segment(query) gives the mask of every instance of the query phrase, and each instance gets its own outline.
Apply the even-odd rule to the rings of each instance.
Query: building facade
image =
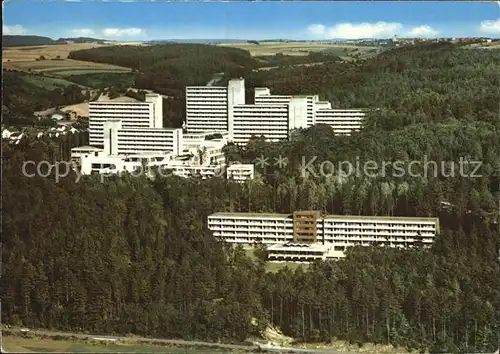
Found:
[[[361,109],[319,109],[315,111],[315,124],[322,124],[329,125],[334,131],[335,135],[350,135],[354,132],[361,130],[366,113],[366,111]]]
[[[231,134],[231,124],[232,107],[241,104],[245,104],[245,86],[243,78],[229,80],[227,87],[219,86],[192,86],[186,87],[186,128],[189,133],[212,132],[229,132]]]
[[[278,244],[272,245],[267,248],[268,258],[269,262],[278,262],[276,263],[284,262],[309,263],[317,260],[340,259],[344,257],[343,251],[335,251],[332,244],[308,243],[286,243],[284,244]]]
[[[146,127],[142,128],[125,128],[123,120],[114,119],[108,120],[103,124],[103,151],[109,155],[119,155],[136,154],[144,152],[161,153],[173,153],[180,156],[183,148],[182,129],[150,128]]]
[[[268,245],[290,243],[311,243],[332,244],[335,251],[345,251],[348,247],[357,246],[369,246],[375,244],[381,244],[391,247],[407,247],[417,244],[426,247],[432,244],[436,235],[439,231],[439,218],[349,216],[333,215],[319,216],[310,210],[296,215],[295,219],[293,214],[239,213],[216,213],[208,216],[208,226],[215,237],[226,242],[237,244],[251,244],[260,243]],[[315,227],[308,229],[314,219]],[[301,232],[297,232],[298,228]]]
[[[237,144],[246,144],[253,137],[259,137],[264,136],[266,140],[273,141],[286,140],[288,137],[288,105],[249,105],[238,105],[233,107],[233,122],[232,141]]]
[[[254,168],[255,168],[253,164],[230,164],[226,169],[226,178],[238,182],[244,182],[253,179],[255,173]]]
[[[252,136],[263,136],[269,141],[288,140],[290,130],[305,128],[318,124],[326,124],[332,126],[336,134],[349,135],[353,132],[361,129],[365,114],[365,110],[355,109],[332,109],[329,102],[319,101],[319,95],[273,95],[268,87],[255,88],[254,97],[254,104],[245,104],[245,83],[243,78],[229,80],[227,87],[219,86],[194,86],[186,88],[186,130],[190,133],[213,132],[228,132],[228,138],[238,144],[246,144]]]
[[[211,86],[191,86],[186,88],[186,128],[190,133],[211,132],[219,132],[228,130],[228,126],[227,122],[228,118],[227,87]]]
[[[307,120],[305,126],[305,127],[314,125],[314,119],[315,103],[320,100],[318,95],[295,96],[291,95],[272,95],[270,89],[261,87],[262,88],[255,88],[254,95],[254,104],[284,104],[288,105],[293,97],[298,98],[302,97],[305,98],[304,108],[306,111]]]
[[[104,101],[89,102],[89,144],[93,146],[102,146],[104,137],[104,123],[109,120],[121,120],[123,128],[163,128],[163,113],[162,96],[157,94],[146,94],[146,102],[126,102]]]

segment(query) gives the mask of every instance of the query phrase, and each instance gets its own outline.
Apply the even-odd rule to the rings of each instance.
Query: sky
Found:
[[[284,39],[307,40],[371,38],[413,37],[465,37],[478,36],[500,38],[500,2],[320,2],[308,1],[287,2],[263,1],[195,2],[130,1],[88,1],[74,0],[62,1],[6,0],[4,4],[3,34],[26,34],[46,36],[56,39],[62,37],[91,37],[111,40],[132,41],[168,39]]]

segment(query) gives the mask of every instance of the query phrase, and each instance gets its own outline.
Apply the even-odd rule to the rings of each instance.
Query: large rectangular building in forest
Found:
[[[110,120],[122,120],[122,129],[151,128],[159,129],[163,128],[163,99],[161,95],[157,94],[147,94],[145,98],[145,102],[99,101],[89,103],[89,144],[92,146],[102,146],[104,143],[104,124]]]
[[[247,213],[228,213],[224,212],[212,214],[208,218],[208,227],[216,238],[230,243],[248,245],[259,243],[269,245],[293,243],[328,244],[332,245],[334,251],[345,251],[348,247],[357,246],[384,245],[390,247],[409,247],[419,245],[426,247],[430,246],[439,232],[439,218],[397,217],[330,215],[324,215],[311,211],[289,214]],[[304,226],[305,220],[308,225]]]
[[[186,87],[186,123],[185,127],[189,133],[212,132],[228,132],[229,139],[238,144],[247,144],[252,137],[263,137],[269,141],[276,141],[289,139],[290,131],[297,129],[304,129],[317,124],[325,124],[331,126],[337,135],[348,135],[361,129],[365,116],[366,110],[358,109],[332,109],[330,102],[320,101],[318,95],[281,95],[271,94],[271,89],[264,87],[256,87],[254,93],[254,104],[246,103],[245,96],[245,82],[243,78],[229,80],[227,86],[192,86]]]

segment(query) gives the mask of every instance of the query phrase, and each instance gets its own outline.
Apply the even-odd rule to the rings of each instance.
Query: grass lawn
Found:
[[[75,83],[61,78],[57,78],[44,76],[32,75],[26,75],[21,78],[31,84],[40,88],[51,91],[57,88],[64,88],[70,85],[76,85],[82,88],[82,89],[86,89],[87,87]]]
[[[303,264],[291,262],[284,262],[282,263],[267,263],[266,266],[266,270],[269,272],[274,273],[278,273],[280,270],[288,267],[290,270],[294,271],[301,266],[303,270],[307,270],[308,264]]]
[[[69,75],[64,76],[66,80],[77,83],[84,86],[95,88],[102,86],[107,87],[115,86],[124,87],[133,87],[135,83],[135,74],[131,72],[97,72],[81,74],[75,74],[75,70]]]
[[[360,59],[366,59],[370,57],[374,56],[381,52],[383,49],[375,47],[363,46],[334,46],[336,47],[331,47],[324,50],[323,52],[339,56],[344,60],[355,60],[354,56],[358,54]]]
[[[50,352],[82,353],[110,353],[114,352],[129,353],[173,353],[177,354],[184,353],[190,353],[215,352],[222,353],[224,352],[213,348],[206,349],[202,349],[182,347],[166,347],[142,344],[128,344],[79,342],[74,341],[33,338],[3,335],[3,345],[6,352],[15,353],[23,352],[24,353],[46,353]]]

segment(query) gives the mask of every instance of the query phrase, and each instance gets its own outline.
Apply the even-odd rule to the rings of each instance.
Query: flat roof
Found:
[[[233,106],[236,107],[253,107],[257,108],[266,107],[280,107],[278,108],[288,107],[288,104],[282,103],[284,104],[278,103],[265,103],[261,104],[238,104]]]
[[[257,96],[257,97],[261,97],[276,98],[284,98],[288,99],[294,96],[290,95],[280,95],[274,94],[270,94],[268,95]]]
[[[316,111],[322,113],[325,112],[335,112],[333,113],[342,112],[347,112],[362,113],[370,111],[368,110],[370,109],[362,108],[358,108],[354,109],[350,108],[343,109],[335,108],[321,108]],[[324,103],[322,102],[321,102],[319,103]]]
[[[439,221],[439,217],[421,217],[399,216],[376,216],[354,215],[325,215],[318,218],[331,219],[345,219],[354,220],[358,219],[371,220],[387,220],[400,221],[404,220],[417,221]],[[218,212],[208,216],[215,216],[242,217],[280,217],[284,218],[293,217],[293,213],[288,214],[278,213],[263,213],[251,212],[247,213],[243,212]],[[302,212],[314,212],[316,211],[311,211],[299,210]]]
[[[139,104],[146,105],[154,104],[151,102],[147,102],[135,100],[136,99],[130,98],[135,101],[131,101],[127,100],[119,101],[121,100],[109,101],[92,101],[88,103],[92,105],[94,104],[103,105],[109,104],[116,105],[135,105]]]
[[[252,164],[244,164],[238,163],[240,164],[232,164],[226,168],[228,169],[232,169],[232,168],[236,169],[243,168],[254,168],[254,165]]]
[[[103,151],[103,149],[91,146],[77,146],[79,147],[74,147],[70,150],[82,149],[96,151]]]
[[[130,157],[162,157],[164,158],[169,157],[173,155],[173,153],[169,152],[166,153],[149,151],[146,151],[142,152],[125,154],[119,154],[125,158]]]
[[[326,215],[322,218],[327,219],[363,219],[368,220],[372,219],[381,220],[389,220],[396,221],[400,220],[423,221],[430,221],[432,220],[437,221],[440,219],[437,217],[422,217],[400,216],[374,216],[352,215]]]
[[[168,132],[173,132],[181,130],[182,132],[182,129],[180,128],[153,128],[147,127],[149,128],[143,127],[129,127],[125,128],[118,129],[121,131],[130,131],[135,132],[139,131],[158,132],[165,132],[170,131]],[[110,120],[109,120],[107,121],[112,121]]]
[[[317,251],[326,252],[332,248],[334,244],[309,243],[311,244],[303,243],[285,243],[283,244],[278,244],[270,245],[266,250],[273,251],[306,251],[308,250],[313,251]]]
[[[212,86],[186,86],[186,89],[196,88],[211,89],[227,89],[227,87],[225,86],[218,86],[214,85]]]
[[[244,217],[279,217],[284,218],[293,216],[292,214],[272,213],[262,212],[264,213],[260,213],[254,212],[256,213],[248,212],[250,213],[238,212],[219,212],[209,215],[209,217],[212,216],[216,217],[218,216],[225,217],[223,216]]]

